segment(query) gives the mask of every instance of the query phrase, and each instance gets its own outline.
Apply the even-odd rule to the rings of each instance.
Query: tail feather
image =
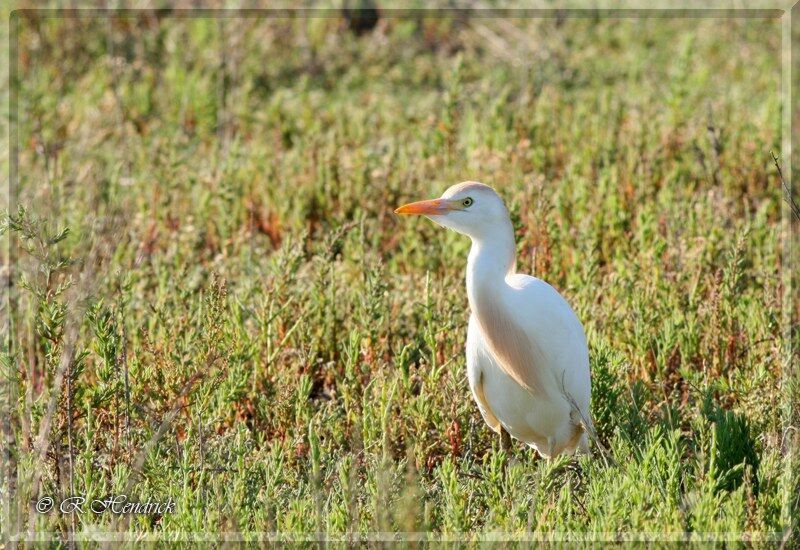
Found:
[[[576,401],[562,386],[562,392],[564,396],[570,404],[572,409],[570,414],[572,422],[581,428],[584,432],[597,446],[600,451],[607,466],[611,463],[615,463],[610,453],[599,439],[590,414],[581,410]],[[588,441],[583,437],[578,447],[582,450],[588,451],[587,454],[590,454]]]

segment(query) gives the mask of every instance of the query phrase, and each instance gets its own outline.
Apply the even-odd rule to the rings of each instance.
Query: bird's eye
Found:
[[[472,198],[468,197],[462,201],[462,205],[465,207],[468,207],[472,205],[474,201],[473,200]]]

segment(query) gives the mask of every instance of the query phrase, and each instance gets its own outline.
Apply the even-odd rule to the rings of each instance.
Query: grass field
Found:
[[[777,19],[497,19],[462,16],[383,19],[373,32],[356,37],[336,18],[194,18],[144,12],[113,18],[57,18],[30,11],[11,20],[18,30],[18,166],[15,201],[3,225],[18,256],[11,276],[11,326],[3,365],[10,416],[3,530],[8,533],[156,532],[177,540],[193,533],[323,533],[333,537],[390,531],[588,537],[787,537],[798,490],[788,461],[791,390],[780,384],[787,354],[781,238],[781,185],[770,151],[781,157],[781,25]],[[517,228],[519,269],[547,280],[567,297],[586,327],[591,353],[594,421],[611,457],[545,460],[517,444],[506,460],[468,393],[463,353],[468,308],[463,279],[469,241],[423,220],[398,219],[391,211],[400,203],[439,195],[449,185],[468,178],[490,183],[505,197]],[[118,495],[175,502],[175,513],[140,515],[36,513],[34,504],[43,497]]]

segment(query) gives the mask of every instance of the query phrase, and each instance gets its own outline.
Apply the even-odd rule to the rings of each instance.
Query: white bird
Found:
[[[472,242],[467,264],[466,285],[471,314],[467,331],[466,354],[468,380],[474,398],[484,419],[490,428],[501,435],[501,447],[510,448],[509,435],[533,447],[544,457],[554,457],[564,452],[589,452],[588,434],[595,434],[589,412],[591,388],[587,342],[582,324],[564,298],[549,284],[535,277],[516,273],[516,248],[512,223],[503,201],[492,188],[482,183],[468,181],[449,187],[440,198],[406,204],[396,209],[395,213],[424,215],[436,223],[470,237]]]

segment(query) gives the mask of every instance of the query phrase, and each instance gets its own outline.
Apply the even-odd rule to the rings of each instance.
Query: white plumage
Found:
[[[466,284],[471,312],[467,336],[466,355],[469,384],[484,420],[497,433],[505,432],[531,446],[546,458],[577,450],[589,452],[587,430],[593,430],[589,413],[591,387],[587,343],[582,325],[569,305],[557,291],[544,281],[531,276],[515,273],[515,244],[513,230],[506,207],[492,188],[478,182],[465,182],[451,187],[438,199],[408,204],[397,209],[399,214],[423,214],[439,224],[469,236],[473,240],[467,267]]]

